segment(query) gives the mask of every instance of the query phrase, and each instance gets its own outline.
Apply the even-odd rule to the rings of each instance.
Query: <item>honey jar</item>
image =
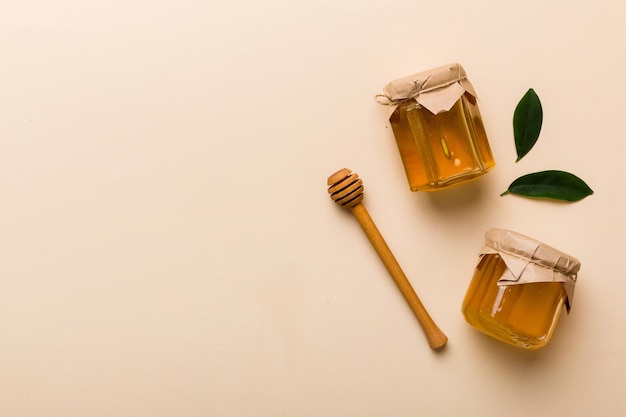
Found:
[[[389,119],[411,191],[433,191],[443,189],[478,178],[491,169],[495,164],[477,103],[477,96],[462,66],[458,64],[451,64],[389,82],[377,99],[379,103],[392,106],[392,112]]]
[[[515,232],[499,229],[491,229],[486,233],[484,246],[480,253],[477,265],[462,305],[462,312],[467,322],[481,332],[509,344],[522,348],[532,350],[542,348],[550,341],[564,306],[569,314],[580,263],[577,259],[538,241]]]

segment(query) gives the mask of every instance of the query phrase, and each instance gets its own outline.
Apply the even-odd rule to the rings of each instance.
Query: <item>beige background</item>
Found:
[[[4,0],[0,8],[0,415],[9,417],[48,416],[326,416],[615,416],[625,414],[626,352],[623,261],[626,201],[624,197],[625,14],[616,1],[376,1],[372,0],[156,1]],[[451,62],[462,62],[476,89],[498,167],[484,178],[465,187],[430,195],[409,192],[384,109],[372,99],[389,80]],[[535,237],[581,259],[583,265],[571,316],[563,316],[551,344],[536,353],[517,350],[483,336],[465,324],[459,309],[486,229],[505,227]],[[415,320],[353,218],[328,200],[325,178],[344,165],[358,172],[366,183],[366,205],[422,299],[451,341],[443,353],[431,352]],[[564,169],[583,177],[597,193],[574,205],[498,196],[516,176],[543,169]],[[516,165],[511,123],[514,106],[530,86],[541,96],[546,118],[538,145]]]

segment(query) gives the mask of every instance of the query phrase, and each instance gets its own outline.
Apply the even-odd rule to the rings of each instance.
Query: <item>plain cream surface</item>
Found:
[[[616,416],[626,414],[626,363],[624,251],[626,237],[624,183],[625,13],[617,1],[466,2],[342,0],[300,1],[63,1],[9,0],[0,4],[0,296],[0,415],[5,417],[174,416],[344,417],[349,416]],[[389,80],[452,62],[461,62],[474,85],[498,166],[478,182],[436,194],[410,193],[384,109],[373,98]],[[517,350],[481,335],[465,323],[459,309],[486,231],[490,227],[508,228],[536,238],[582,260],[572,314],[563,315],[550,345],[536,353]],[[451,340],[443,352],[431,352],[416,321],[352,216],[332,203],[326,192],[326,177],[344,166],[358,172],[365,182],[365,204],[430,313]],[[596,194],[573,205],[498,196],[519,175],[545,169],[566,169],[585,179]],[[532,86],[543,102],[544,126],[537,146],[517,164],[510,121],[517,101]]]

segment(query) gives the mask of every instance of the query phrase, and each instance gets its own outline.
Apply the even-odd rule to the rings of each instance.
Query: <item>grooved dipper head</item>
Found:
[[[348,208],[356,207],[363,200],[363,185],[361,180],[356,173],[352,173],[349,169],[343,168],[330,176],[327,183],[329,187],[328,192],[332,200],[343,207]]]

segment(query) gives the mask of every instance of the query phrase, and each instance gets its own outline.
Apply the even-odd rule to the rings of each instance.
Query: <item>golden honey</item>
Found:
[[[550,341],[564,306],[570,307],[577,273],[580,267],[580,262],[574,258],[544,244],[514,232],[498,229],[491,229],[486,236],[486,245],[482,252],[463,302],[462,311],[467,322],[481,332],[504,342],[521,348],[533,350],[543,347]]]
[[[459,64],[453,64],[391,82],[384,89],[385,94],[381,95],[390,104],[396,106],[389,119],[411,191],[433,191],[443,189],[478,178],[491,169],[495,164],[477,103],[475,92],[466,77],[465,72]]]

